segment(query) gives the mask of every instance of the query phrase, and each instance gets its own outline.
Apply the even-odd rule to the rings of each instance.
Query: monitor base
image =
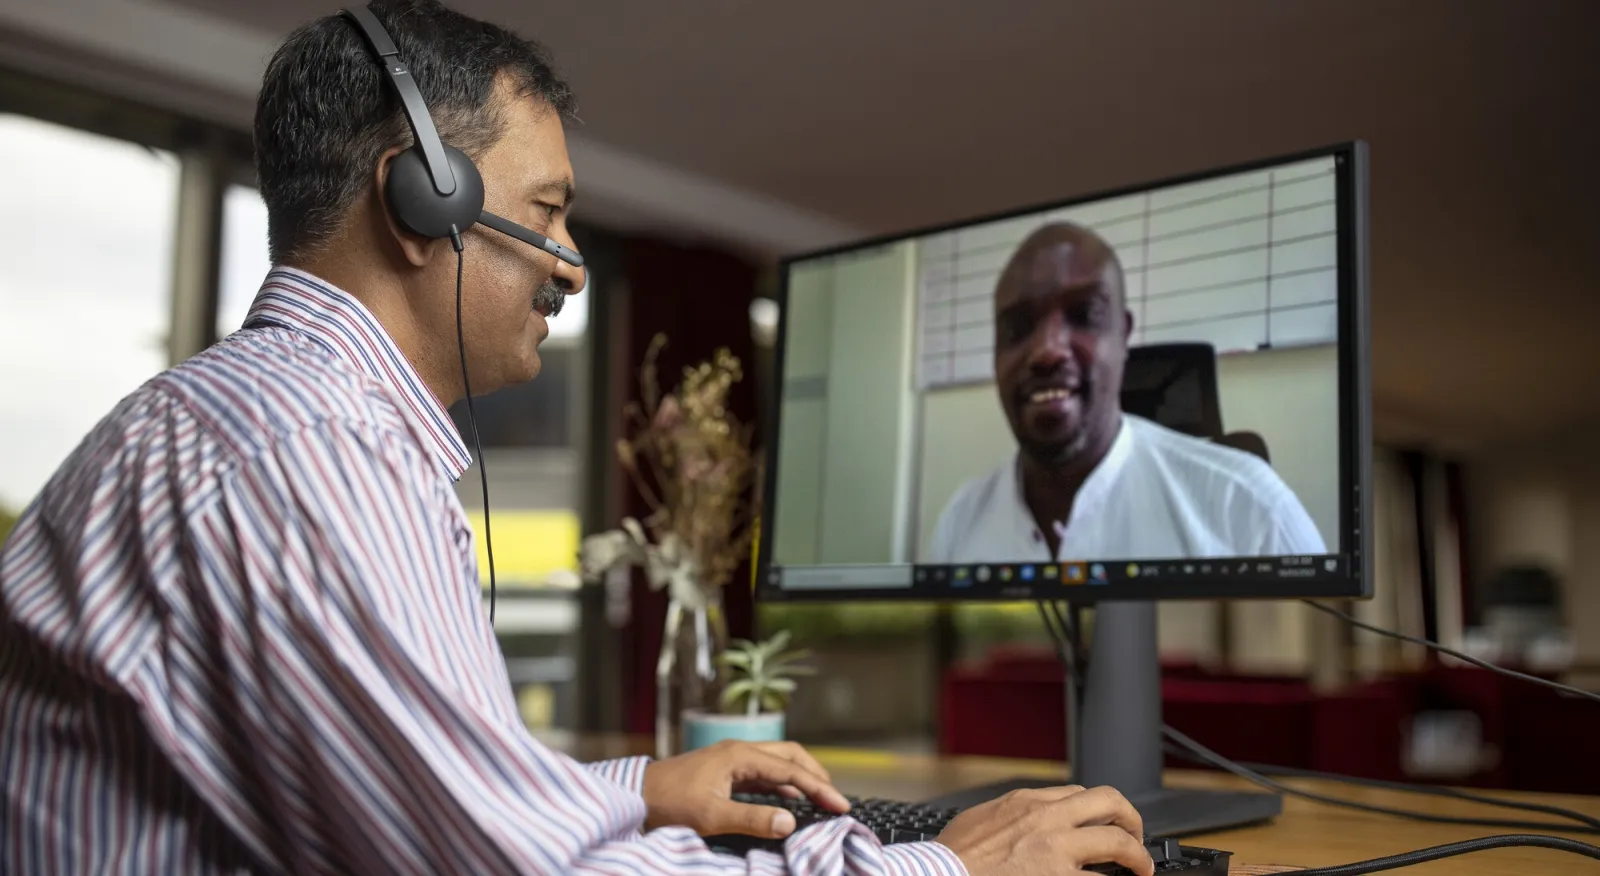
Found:
[[[1130,803],[1141,813],[1145,836],[1182,837],[1203,834],[1270,821],[1282,813],[1282,795],[1268,793],[1160,788],[1128,795]],[[1028,777],[1008,780],[963,790],[929,800],[927,804],[940,808],[970,808],[1016,790],[1050,787],[1073,782]]]

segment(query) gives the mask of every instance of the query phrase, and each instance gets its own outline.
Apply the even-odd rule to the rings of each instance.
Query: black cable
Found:
[[[1169,726],[1163,726],[1163,736],[1187,749],[1199,759],[1276,792],[1322,803],[1374,813],[1433,823],[1526,830],[1543,830],[1600,835],[1600,829],[1552,822],[1526,822],[1436,815],[1369,804],[1324,795],[1291,787],[1234,762]]]
[[[1076,603],[1068,603],[1065,628],[1070,636],[1069,641],[1074,647],[1077,660],[1077,665],[1081,683],[1089,660],[1089,645],[1084,641],[1082,615],[1082,606]]]
[[[1280,767],[1238,763],[1207,749],[1214,759],[1170,741],[1163,748],[1168,754],[1196,763],[1207,764],[1227,771],[1272,790],[1331,805],[1342,806],[1415,820],[1475,826],[1525,830],[1534,829],[1585,834],[1600,834],[1600,826],[1594,826],[1596,820],[1576,811],[1459,792],[1449,789],[1373,780]],[[1314,794],[1277,783],[1262,783],[1259,778],[1273,775],[1308,778],[1321,778],[1342,783],[1459,799],[1499,807],[1540,812],[1574,820],[1577,824],[1530,821],[1516,821],[1424,815],[1407,810],[1393,809]]]
[[[1566,838],[1534,835],[1501,835],[1473,839],[1434,846],[1401,854],[1342,865],[1294,871],[1292,876],[1358,876],[1496,848],[1519,847],[1535,847],[1567,852],[1600,860],[1600,847]]]
[[[1082,705],[1082,670],[1074,654],[1069,652],[1070,643],[1077,641],[1075,635],[1066,628],[1067,620],[1063,617],[1057,604],[1044,600],[1038,600],[1037,605],[1059,660],[1067,669],[1065,696],[1065,719],[1068,730],[1068,762],[1076,772],[1081,756],[1079,748],[1081,735],[1078,731]]]
[[[1059,661],[1068,668],[1069,674],[1074,674],[1074,661],[1065,649],[1063,642],[1070,641],[1064,637],[1064,633],[1055,626],[1055,620],[1050,609],[1051,604],[1044,600],[1038,600],[1036,604]]]
[[[1554,806],[1510,800],[1466,791],[1446,786],[1434,786],[1342,775],[1295,767],[1287,767],[1236,761],[1239,765],[1267,776],[1310,779],[1343,783],[1351,785],[1449,798],[1499,807],[1542,813],[1570,819],[1600,831],[1600,819],[1576,811]]]
[[[1332,805],[1427,822],[1523,830],[1547,830],[1577,833],[1600,833],[1600,821],[1572,810],[1504,800],[1462,791],[1322,774],[1318,777],[1356,784],[1434,794],[1514,809],[1540,812],[1574,820],[1576,825],[1548,822],[1534,822],[1439,816],[1357,802],[1301,790],[1276,782],[1265,774],[1269,770],[1290,770],[1291,768],[1270,767],[1260,770],[1232,761],[1167,725],[1163,725],[1163,736],[1189,750],[1190,757],[1234,774],[1274,791]],[[1047,615],[1047,628],[1053,636],[1066,635],[1065,647],[1078,654],[1077,630],[1061,620],[1057,613],[1058,628]],[[1076,678],[1084,671],[1082,664],[1068,657],[1062,641],[1056,640],[1056,650],[1067,671]]]
[[[1074,680],[1078,687],[1083,687],[1083,652],[1078,649],[1078,643],[1083,640],[1078,634],[1077,614],[1061,611],[1061,603],[1050,602],[1050,614],[1056,622],[1055,628],[1067,643],[1067,653],[1072,657],[1067,664],[1067,670],[1074,674]]]
[[[1087,668],[1089,659],[1082,642],[1079,608],[1073,604],[1064,615],[1060,602],[1052,602],[1051,607],[1058,627],[1063,634],[1072,659],[1067,665],[1070,682],[1067,690],[1068,700],[1068,748],[1069,760],[1075,772],[1079,769],[1076,765],[1083,762],[1082,740],[1084,736],[1084,708],[1087,689]]]
[[[462,294],[464,263],[464,246],[458,230],[452,225],[450,238],[458,259],[456,286],[456,316],[459,352],[470,427],[476,451],[483,496],[485,541],[489,567],[490,587],[490,600],[489,617],[492,626],[494,622],[496,598],[496,584],[490,523],[490,509],[485,460],[477,426],[470,385],[462,324]]]
[[[1502,675],[1549,688],[1557,691],[1600,702],[1600,694],[1565,685],[1532,675],[1501,667],[1423,638],[1371,625],[1337,609],[1307,599],[1302,601],[1313,608],[1336,617],[1353,626],[1367,631],[1425,647],[1450,656],[1470,664]]]

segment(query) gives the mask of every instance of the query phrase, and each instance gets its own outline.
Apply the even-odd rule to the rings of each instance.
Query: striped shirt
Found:
[[[854,873],[960,874],[960,860],[934,842],[884,847],[854,819],[837,819],[796,833],[780,853],[717,857],[686,827],[643,832],[643,757],[583,765],[533,739],[519,718],[502,653],[483,609],[472,532],[452,485],[472,461],[445,410],[368,310],[353,297],[302,272],[278,268],[268,275],[241,330],[134,391],[89,433],[24,513],[0,556],[0,872],[26,874]]]

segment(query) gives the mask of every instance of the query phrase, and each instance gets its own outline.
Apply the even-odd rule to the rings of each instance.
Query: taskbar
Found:
[[[1003,598],[1067,598],[1059,588],[1090,588],[1143,589],[1142,585],[1182,585],[1187,582],[1226,586],[1231,591],[1296,581],[1325,584],[1350,578],[1351,569],[1345,556],[1328,554],[1266,557],[974,563],[956,564],[859,564],[772,566],[765,571],[766,590],[797,594],[861,592]]]

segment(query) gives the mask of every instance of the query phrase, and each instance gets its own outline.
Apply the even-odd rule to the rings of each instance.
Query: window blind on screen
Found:
[[[1136,321],[1131,343],[1209,342],[1219,354],[1336,342],[1337,338],[1337,232],[1335,163],[1330,157],[1115,198],[943,232],[921,239],[918,256],[918,384],[923,390],[993,379],[993,294],[999,272],[1025,237],[1041,225],[1067,220],[1092,228],[1112,246],[1123,267],[1128,306]]]

